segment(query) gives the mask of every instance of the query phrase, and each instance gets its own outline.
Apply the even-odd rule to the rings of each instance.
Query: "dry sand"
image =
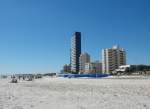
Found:
[[[122,78],[98,79],[74,79],[54,78],[42,78],[44,79],[35,80],[32,82],[22,81],[17,84],[13,84],[8,82],[11,80],[5,79],[0,79],[0,109],[150,109],[150,79],[142,78],[143,79],[135,78],[131,78],[133,79],[128,78],[120,79]]]

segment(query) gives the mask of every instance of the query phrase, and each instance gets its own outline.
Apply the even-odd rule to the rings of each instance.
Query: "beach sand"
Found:
[[[116,77],[116,78],[111,77],[113,78],[99,79],[82,79],[48,78],[44,78],[32,81],[20,81],[20,82],[16,84],[10,83],[10,79],[0,79],[0,109],[150,109],[150,79],[146,78],[120,78]]]

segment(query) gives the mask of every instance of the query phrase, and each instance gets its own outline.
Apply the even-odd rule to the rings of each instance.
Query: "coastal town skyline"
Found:
[[[5,10],[0,12],[1,15],[0,20],[0,48],[1,52],[0,59],[0,73],[24,73],[45,72],[59,72],[64,64],[69,63],[70,59],[70,49],[71,45],[70,40],[74,32],[78,31],[82,33],[82,51],[90,54],[93,61],[94,60],[101,60],[101,50],[106,48],[110,48],[114,45],[118,45],[126,49],[127,53],[127,64],[144,64],[149,65],[150,56],[150,47],[149,42],[150,38],[150,34],[149,30],[150,26],[150,17],[149,13],[150,9],[148,0],[140,1],[128,1],[121,1],[115,0],[110,4],[107,0],[103,1],[95,0],[94,1],[86,0],[80,1],[80,4],[76,5],[79,0],[75,1],[64,0],[63,2],[58,0],[54,1],[48,1],[46,0],[42,1],[38,0],[28,1],[30,0],[17,2],[9,0],[9,2],[4,1],[0,1],[0,10]]]

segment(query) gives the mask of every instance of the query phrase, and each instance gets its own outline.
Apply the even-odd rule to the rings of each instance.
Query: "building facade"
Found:
[[[119,66],[124,65],[126,65],[126,53],[124,49],[119,47],[120,46],[113,46],[113,48],[105,49],[102,50],[102,69],[103,73],[107,73],[107,74],[111,73],[115,70],[119,68]]]
[[[85,65],[85,74],[91,74],[102,73],[102,63],[98,61],[93,62],[87,63]]]
[[[71,72],[74,73],[79,73],[80,69],[80,58],[79,60],[81,53],[81,32],[75,32],[72,38],[71,43]]]
[[[87,53],[82,53],[80,56],[80,72],[81,74],[85,72],[85,65],[86,63],[90,63],[90,55]]]
[[[63,66],[63,73],[71,73],[71,65],[69,64],[67,64]]]

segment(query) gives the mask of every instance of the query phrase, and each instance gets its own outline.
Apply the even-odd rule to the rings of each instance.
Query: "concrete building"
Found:
[[[79,32],[75,32],[72,38],[71,43],[71,69],[72,73],[79,73],[80,67],[79,68],[80,64],[80,61],[79,60],[81,53],[81,33]]]
[[[124,65],[126,65],[126,53],[124,49],[119,47],[120,46],[113,46],[113,48],[106,49],[102,50],[102,69],[103,73],[107,73],[108,74],[113,72],[111,71],[115,71],[114,70],[119,68],[119,66]]]
[[[67,64],[63,66],[63,73],[71,73],[71,65],[69,64],[70,65]]]
[[[85,74],[89,74],[102,73],[102,63],[98,62],[100,61],[96,61],[94,62],[86,63],[85,66]]]
[[[85,65],[86,63],[90,63],[90,55],[87,53],[82,53],[80,56],[80,73],[84,73],[85,71]]]

